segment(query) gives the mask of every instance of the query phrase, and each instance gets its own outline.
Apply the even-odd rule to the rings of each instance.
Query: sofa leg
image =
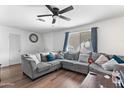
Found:
[[[23,74],[24,75],[25,75],[24,71]]]
[[[30,78],[32,81],[35,81],[37,78],[34,79]]]
[[[29,78],[33,81],[36,80],[36,79],[37,78],[33,79],[28,76],[23,72],[23,75],[28,77]]]

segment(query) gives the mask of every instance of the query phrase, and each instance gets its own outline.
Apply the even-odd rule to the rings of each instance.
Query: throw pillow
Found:
[[[35,54],[37,58],[41,63],[41,57],[40,53],[37,53]]]
[[[111,55],[105,53],[101,53],[99,54],[103,55],[108,58],[108,60],[112,59],[110,57]]]
[[[41,53],[41,61],[43,62],[47,62],[47,55],[50,53],[47,52],[45,53]]]
[[[88,62],[89,54],[87,53],[85,54],[80,54],[79,57],[78,61],[80,62],[84,62],[87,63]]]
[[[53,54],[51,53],[50,52],[47,56],[47,60],[50,61],[56,60],[55,59],[55,58]]]
[[[53,56],[54,59],[56,59],[57,52],[50,52]]]
[[[56,55],[56,59],[64,59],[64,55],[62,51],[58,51],[58,53]]]
[[[108,61],[109,61],[107,57],[103,55],[102,55],[100,56],[99,56],[97,60],[96,59],[95,63],[100,64],[102,64]]]
[[[35,55],[30,55],[30,57],[34,60],[36,64],[40,63],[40,62]]]
[[[70,60],[78,60],[79,55],[79,51],[78,53],[70,53],[68,52],[64,54],[64,58]]]
[[[119,57],[115,55],[114,56],[113,54],[112,59],[115,59],[119,64],[124,63],[124,60],[123,60]]]
[[[103,64],[102,65],[102,66],[105,70],[109,70],[110,71],[114,70],[116,64],[117,66],[118,62],[114,59],[112,59],[107,62]]]

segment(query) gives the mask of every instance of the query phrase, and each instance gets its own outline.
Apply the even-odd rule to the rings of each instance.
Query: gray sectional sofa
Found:
[[[63,69],[65,69],[73,71],[84,74],[88,74],[88,70],[95,72],[106,74],[111,75],[112,71],[107,71],[103,69],[100,65],[94,63],[89,66],[87,65],[90,65],[86,62],[79,62],[76,57],[74,60],[73,58],[69,59],[66,58],[67,56],[63,59],[58,59],[48,62],[41,62],[37,64],[36,63],[35,61],[28,57],[26,56],[28,55],[23,55],[21,56],[22,62],[22,69],[23,73],[27,75],[27,76],[33,80],[39,77],[41,77],[41,76],[51,72],[62,68]],[[93,58],[95,58],[94,61],[96,60],[96,57],[97,59],[99,55],[97,54],[98,55],[94,55]]]

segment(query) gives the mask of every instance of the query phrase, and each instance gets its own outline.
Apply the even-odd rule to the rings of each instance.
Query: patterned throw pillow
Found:
[[[58,51],[58,53],[56,55],[56,59],[64,59],[64,55],[62,51]]]
[[[107,56],[102,55],[100,56],[99,56],[97,60],[96,59],[95,63],[100,64],[102,64],[110,60],[106,57]]]

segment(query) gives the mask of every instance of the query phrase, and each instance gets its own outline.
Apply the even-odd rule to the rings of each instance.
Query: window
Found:
[[[69,34],[68,47],[68,51],[71,52],[79,52],[80,48],[80,33],[71,33]]]
[[[91,42],[91,32],[89,31],[85,32],[75,32],[69,33],[69,37],[67,47],[68,52],[80,52],[78,51],[85,53],[83,52],[88,53],[91,51],[92,51]]]

